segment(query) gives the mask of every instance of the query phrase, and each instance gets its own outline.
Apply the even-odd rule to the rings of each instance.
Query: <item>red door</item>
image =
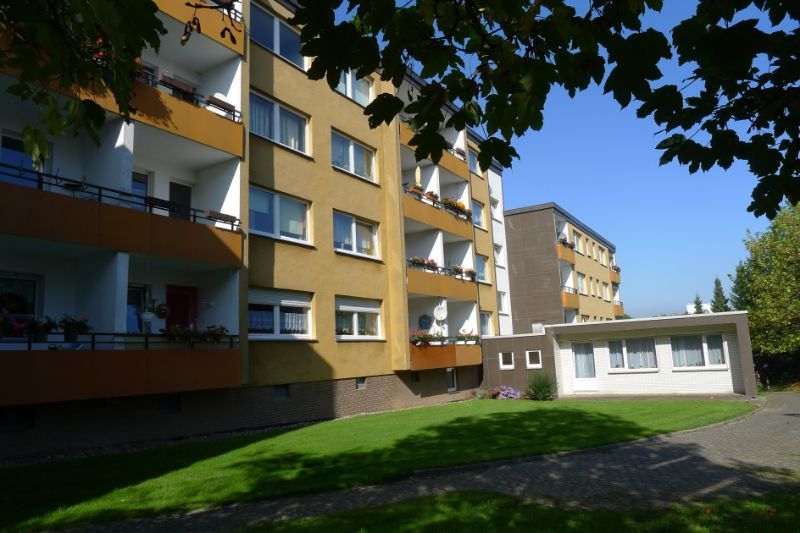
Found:
[[[194,287],[171,285],[166,285],[166,303],[169,309],[169,313],[166,319],[166,326],[179,325],[185,327],[195,323],[197,316],[198,288]]]

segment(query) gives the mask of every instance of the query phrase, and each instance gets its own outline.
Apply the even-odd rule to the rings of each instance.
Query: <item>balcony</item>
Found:
[[[610,268],[609,273],[610,271],[610,279],[612,283],[620,284],[621,283],[620,272],[620,268],[615,266]]]
[[[561,240],[556,244],[558,258],[567,262],[573,265],[577,264],[576,263],[576,258],[574,249],[574,245],[571,245],[567,242]]]
[[[456,175],[466,180],[469,180],[469,172],[466,160],[456,155],[454,151],[443,151],[438,165],[446,169]],[[400,123],[400,136],[401,144],[413,150],[413,147],[409,144],[411,139],[416,134],[406,124]]]
[[[561,295],[562,305],[563,308],[575,309],[579,309],[579,294],[577,289],[570,287],[564,286],[561,291]]]
[[[449,209],[443,203],[408,189],[403,199],[403,212],[406,217],[464,238],[472,241],[473,231],[471,217],[466,214]]]
[[[481,348],[480,344],[461,341],[456,341],[454,337],[443,341],[429,344],[419,344],[410,343],[409,347],[410,357],[410,366],[409,370],[414,371],[477,365],[482,363]]]
[[[213,211],[202,211],[150,196],[143,196],[44,173],[16,168],[0,164],[0,233],[4,234],[194,261],[237,268],[241,266],[243,239],[236,217]]]
[[[615,317],[620,317],[624,316],[624,309],[623,304],[622,302],[618,300],[614,300],[613,303],[613,313]]]
[[[439,267],[430,268],[418,267],[409,262],[407,271],[408,285],[408,292],[417,294],[473,301],[477,301],[477,292],[474,278],[468,274],[454,274],[452,270]]]
[[[224,27],[230,27],[235,26],[242,29],[242,14],[237,10],[232,10],[233,23],[227,13],[218,10],[202,9],[196,11],[196,16],[201,20],[202,34],[193,36],[189,44],[194,44],[202,38],[207,38],[235,52],[240,55],[244,55],[244,44],[245,38],[243,33],[233,32],[238,42],[234,43],[226,36],[221,36]],[[155,0],[160,11],[175,20],[176,24],[165,23],[169,32],[167,38],[179,40],[181,33],[174,30],[171,26],[182,26],[195,15],[195,9],[187,5],[186,0]],[[198,3],[215,4],[220,3],[215,1],[193,0]]]
[[[140,336],[109,334],[80,335],[78,342],[63,343],[63,335],[51,334],[45,342],[34,342],[30,339],[3,339],[0,343],[0,406],[22,405],[203,390],[236,387],[242,385],[241,354],[236,336],[209,343],[171,342],[164,336]]]

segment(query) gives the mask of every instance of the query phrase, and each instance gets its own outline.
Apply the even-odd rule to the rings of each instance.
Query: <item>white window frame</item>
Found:
[[[492,314],[490,311],[479,311],[479,330],[481,326],[482,315],[483,317],[484,315],[488,317],[488,333],[484,333],[481,329],[480,334],[483,336],[489,336],[493,335],[493,331]]]
[[[338,296],[337,295],[335,303],[335,312],[348,312],[352,313],[353,327],[354,334],[350,335],[344,335],[336,334],[336,341],[379,341],[383,340],[382,332],[382,314],[381,312],[382,302],[378,300],[360,299]],[[360,335],[357,333],[359,328],[358,317],[359,313],[377,314],[377,335]]]
[[[504,315],[508,315],[507,296],[507,292],[497,290],[498,299],[497,297],[498,303],[498,314]]]
[[[526,353],[526,369],[542,369],[542,355],[541,350],[526,350],[525,355]],[[538,363],[531,363],[531,354],[538,354]]]
[[[476,254],[476,282],[477,281],[485,283],[490,283],[489,278],[489,258],[480,254]],[[485,267],[483,270],[484,274],[484,278],[477,277],[481,270],[477,270],[477,266],[479,262],[479,258],[485,259],[485,264],[484,262]]]
[[[313,340],[313,334],[314,330],[312,306],[313,294],[293,291],[285,291],[277,289],[257,288],[248,288],[248,340]],[[281,306],[292,307],[301,307],[307,309],[306,317],[308,328],[308,334],[280,334],[280,310]],[[249,333],[249,308],[250,304],[273,306],[273,327],[277,333]]]
[[[655,373],[659,372],[658,361],[657,340],[653,337],[644,336],[646,337],[630,337],[633,338],[652,338],[654,342],[654,352],[656,359],[656,367],[629,368],[629,359],[628,359],[626,339],[610,339],[606,342],[606,346],[608,353],[609,368],[608,373]],[[623,367],[619,368],[611,367],[611,361],[610,342],[617,341],[622,343]]]
[[[458,385],[457,368],[449,367],[446,369],[448,381],[448,386],[447,393],[453,393],[458,391]],[[450,377],[452,377],[453,387],[449,386],[450,382]]]
[[[303,244],[311,244],[310,204],[310,203],[302,199],[293,197],[276,192],[251,185],[249,188],[250,192],[254,189],[272,194],[273,196],[273,226],[277,233],[271,233],[253,228],[251,224],[249,231],[252,234],[279,240]],[[305,222],[306,224],[306,240],[298,239],[280,235],[280,197],[282,197],[305,204],[306,208]]]
[[[376,161],[376,151],[337,130],[331,129],[331,151],[333,144],[332,139],[334,134],[348,142],[348,163],[351,168],[345,168],[335,164],[331,153],[331,165],[337,169],[364,180],[374,183],[379,183],[375,169]],[[364,176],[355,172],[355,153],[354,146],[357,145],[372,154],[371,163],[369,170],[369,176]]]
[[[605,257],[606,251],[603,247],[598,247],[599,259],[601,265],[603,266],[607,266]]]
[[[358,390],[365,390],[366,388],[366,377],[356,377],[355,380],[355,389]]]
[[[499,366],[500,370],[512,370],[515,368],[515,364],[514,351],[508,352],[499,352],[498,355]],[[509,365],[503,363],[503,354],[511,354],[511,364]]]
[[[252,32],[251,35],[251,39],[261,47],[280,57],[296,67],[304,71],[307,69],[307,64],[306,57],[302,55],[302,65],[298,65],[287,57],[282,55],[280,49],[280,26],[281,24],[299,36],[301,34],[296,29],[282,20],[277,14],[259,6],[259,5],[254,2],[251,6],[273,17],[273,41],[275,49],[270,48],[265,44],[252,37]]]
[[[709,333],[703,334],[670,335],[670,355],[672,363],[672,367],[673,371],[682,372],[693,371],[716,370],[725,370],[729,369],[730,358],[727,340],[724,334],[720,333]],[[703,366],[675,366],[674,361],[674,357],[672,353],[671,337],[697,337],[702,337],[702,350]],[[707,336],[720,336],[722,341],[724,364],[709,364],[709,355],[707,341]]]
[[[503,246],[499,244],[495,243],[493,244],[495,264],[496,267],[505,268],[505,264],[503,260]]]
[[[250,128],[249,132],[257,137],[268,140],[291,151],[305,155],[310,157],[310,146],[308,136],[308,129],[309,117],[280,104],[271,98],[257,91],[251,90],[250,93],[251,99],[254,96],[267,102],[273,104],[272,124],[273,134],[275,138],[271,138],[256,132]],[[292,114],[304,120],[303,137],[303,143],[305,150],[296,149],[284,143],[280,142],[280,110],[283,109]]]
[[[351,219],[351,241],[353,244],[354,249],[352,251],[335,247],[335,238],[333,243],[335,252],[371,259],[380,259],[380,250],[378,236],[378,224],[374,222],[359,218],[344,212],[334,210],[333,215],[338,214]],[[373,246],[376,252],[376,255],[369,255],[357,251],[357,242],[356,221],[371,225],[372,226]]]
[[[363,107],[365,107],[373,100],[373,87],[374,85],[372,79],[368,78],[358,78],[352,68],[346,71],[342,73],[345,75],[345,91],[343,92],[338,90],[338,86],[334,90],[338,93],[344,96],[350,100]],[[367,104],[363,104],[357,101],[354,97],[354,83],[360,79],[366,79],[369,84],[369,92]]]
[[[475,226],[482,229],[486,229],[486,223],[484,209],[484,204],[474,199],[472,201],[472,210],[473,212],[472,221]],[[479,224],[475,224],[475,217],[476,213],[479,213]]]
[[[480,170],[480,166],[478,162],[478,152],[468,147],[467,152],[467,157],[468,167],[470,172],[480,176],[481,174]],[[473,168],[472,161],[474,160],[475,164]]]
[[[605,282],[602,282],[602,296],[605,301],[610,301],[610,291],[609,284]]]
[[[583,255],[582,236],[579,232],[573,230],[572,234],[573,238],[573,242],[575,246],[575,251]]]
[[[582,273],[576,272],[576,278],[578,287],[577,287],[579,294],[587,295],[586,288],[586,276]]]

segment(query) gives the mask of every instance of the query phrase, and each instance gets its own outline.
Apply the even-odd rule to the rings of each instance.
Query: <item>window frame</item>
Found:
[[[730,367],[730,359],[728,343],[724,333],[704,333],[702,334],[686,334],[670,335],[670,347],[672,359],[672,370],[678,372],[702,371],[709,370],[728,370]],[[675,366],[674,352],[672,350],[672,339],[675,337],[701,337],[701,343],[702,347],[701,354],[704,364],[701,366]],[[707,340],[707,336],[720,336],[722,343],[724,362],[723,364],[709,364],[709,356]]]
[[[314,340],[313,309],[313,293],[309,293],[298,291],[286,291],[278,289],[253,287],[248,289],[248,296],[247,300],[248,310],[248,323],[247,336],[248,340],[259,341],[266,341],[277,340],[281,341],[290,340]],[[273,329],[278,332],[281,330],[280,315],[280,307],[297,307],[306,309],[306,318],[308,333],[304,334],[262,333],[251,333],[249,323],[250,304],[256,305],[269,306],[273,306]],[[290,300],[282,298],[275,298],[282,301],[275,303],[262,303],[251,300],[251,295],[255,296],[258,292],[271,293],[276,296],[282,293],[287,294],[292,293],[297,294],[299,298],[302,295],[307,296],[308,300],[306,303],[301,297],[297,300]]]
[[[250,185],[248,192],[252,196],[253,190],[269,193],[273,195],[273,203],[272,207],[273,213],[273,226],[277,233],[272,234],[255,228],[250,223],[249,232],[252,234],[278,240],[294,243],[308,245],[312,245],[310,220],[311,216],[311,205],[308,201],[252,185]],[[280,235],[280,198],[282,197],[304,204],[306,208],[305,213],[306,240],[298,239],[291,237]],[[252,201],[248,207],[248,210],[252,210]]]
[[[341,211],[333,210],[332,216],[338,214],[351,219],[351,237],[354,250],[348,250],[335,247],[335,226],[332,219],[332,225],[334,228],[334,233],[333,248],[335,252],[375,260],[381,260],[380,245],[378,235],[379,231],[379,227],[378,223],[363,219]],[[357,251],[357,222],[372,225],[373,246],[376,252],[374,256],[362,253]]]
[[[498,290],[497,292],[498,298],[497,297],[498,305],[498,314],[503,315],[509,315],[507,298],[508,294],[506,291],[502,291]]]
[[[336,296],[334,310],[334,327],[336,327],[335,322],[335,312],[341,312],[352,313],[352,324],[354,333],[349,335],[335,333],[336,342],[347,341],[383,341],[382,312],[382,303],[380,300],[366,299],[359,299],[366,303],[377,304],[377,308],[370,306],[363,306],[353,305],[353,301],[358,299],[344,296]],[[377,327],[377,335],[361,335],[357,333],[359,328],[359,314],[375,314],[377,317],[376,323]],[[340,303],[340,299],[344,300],[347,303]]]
[[[43,316],[44,290],[44,277],[40,275],[7,271],[0,271],[0,278],[12,280],[21,280],[33,283],[33,299],[32,303],[33,311],[30,315],[17,313],[8,313],[7,316],[11,316],[20,321],[24,321],[30,318],[39,319]]]
[[[496,243],[494,243],[493,246],[495,265],[496,267],[505,268],[505,262],[500,260],[504,259],[503,258],[503,245]]]
[[[493,326],[492,315],[492,311],[479,311],[479,328],[481,336],[490,336],[494,335],[493,330],[494,332]],[[487,315],[488,319],[487,325],[488,333],[484,333],[482,329],[482,317]]]
[[[578,289],[579,294],[588,295],[586,291],[586,275],[582,273],[576,271],[577,291]]]
[[[543,368],[542,361],[542,350],[525,350],[526,358],[526,369],[539,369]],[[534,353],[538,354],[538,363],[532,363],[530,357]]]
[[[610,374],[619,373],[656,373],[660,371],[658,364],[657,342],[655,337],[647,336],[643,337],[635,337],[612,339],[606,340],[606,348],[608,352],[608,360],[609,364],[608,371]],[[655,361],[656,367],[648,367],[630,368],[629,361],[626,341],[632,339],[653,339]],[[622,342],[623,367],[611,367],[611,355],[610,342]]]
[[[453,393],[458,392],[458,382],[457,369],[453,367],[446,368],[448,382],[447,380],[448,387],[447,390],[448,393]],[[452,387],[450,385],[452,377]]]
[[[478,152],[468,147],[467,150],[467,158],[468,168],[470,172],[481,177],[480,166],[478,162]],[[474,160],[474,165],[472,164]]]
[[[477,227],[482,229],[486,229],[486,223],[484,209],[484,204],[472,198],[472,219],[473,225]],[[479,222],[481,223],[476,223],[475,220],[476,214],[479,215]]]
[[[299,65],[280,52],[280,26],[281,24],[300,37],[300,32],[287,23],[283,21],[281,17],[256,3],[253,3],[252,6],[273,18],[273,26],[272,30],[273,42],[275,49],[271,48],[254,37],[254,33],[250,30],[250,39],[261,47],[288,62],[303,71],[307,70],[307,58],[301,54],[302,61],[302,65]]]
[[[300,113],[257,91],[250,89],[250,107],[252,112],[253,105],[252,104],[254,100],[260,99],[273,105],[272,120],[272,127],[274,138],[267,137],[267,136],[257,132],[252,129],[252,120],[250,123],[249,133],[263,139],[276,144],[293,152],[309,157],[311,157],[309,138],[309,125],[310,117]],[[285,144],[280,141],[280,110],[283,109],[289,113],[303,119],[304,123],[303,132],[303,144],[304,150],[297,149]]]
[[[336,169],[374,184],[379,184],[376,168],[376,159],[377,155],[375,150],[345,134],[338,130],[332,128],[331,133],[331,166]],[[333,158],[333,138],[334,134],[348,142],[348,163],[352,168],[350,169],[342,167],[334,163]],[[355,144],[372,154],[371,161],[370,160],[369,176],[364,176],[355,172]]]
[[[515,359],[513,351],[508,351],[506,352],[498,352],[498,356],[499,366],[500,370],[514,370],[515,366]],[[511,364],[504,364],[503,359],[504,354],[511,354]]]
[[[575,251],[580,254],[583,255],[582,235],[578,231],[574,230],[572,231],[573,243],[575,246]]]
[[[475,254],[476,260],[475,264],[476,266],[476,281],[489,284],[491,283],[489,277],[489,258],[480,254]],[[479,277],[480,271],[477,267],[479,263],[479,258],[484,259],[484,270],[483,268],[484,278]]]
[[[345,91],[343,92],[338,90],[338,86],[333,90],[336,92],[360,106],[365,108],[373,99],[373,93],[374,83],[372,79],[368,77],[362,78],[358,78],[352,68],[342,72],[345,77]],[[369,92],[367,104],[363,104],[354,98],[354,83],[359,80],[367,80],[369,84]]]

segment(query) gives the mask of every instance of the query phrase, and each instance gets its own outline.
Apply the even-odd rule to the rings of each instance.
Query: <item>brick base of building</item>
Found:
[[[119,398],[8,408],[0,408],[0,459],[10,459],[153,441],[165,441],[220,432],[269,427],[456,401],[473,398],[480,381],[481,367],[474,366],[457,368],[458,392],[448,392],[448,377],[445,369],[367,377],[361,389],[354,379],[347,379],[291,384],[288,388],[267,386],[183,393],[155,396]]]

